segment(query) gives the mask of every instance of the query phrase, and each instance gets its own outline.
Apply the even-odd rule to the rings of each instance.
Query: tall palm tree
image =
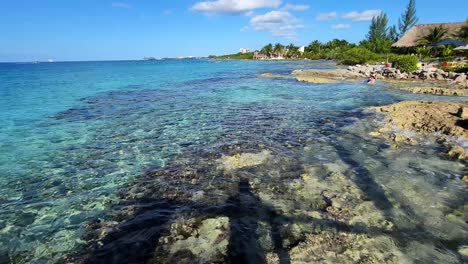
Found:
[[[468,20],[466,20],[465,23],[459,31],[457,35],[458,38],[464,41],[468,41]]]
[[[284,48],[284,46],[279,43],[276,43],[273,49],[274,54],[277,56],[278,56],[282,55]]]
[[[439,26],[437,26],[431,29],[428,34],[420,38],[418,42],[419,42],[420,45],[426,45],[435,43],[440,41],[447,37],[448,31],[448,29],[441,25]]]
[[[273,51],[273,46],[270,42],[269,44],[262,48],[261,53],[262,53],[268,56],[269,58],[272,55]]]
[[[299,50],[299,47],[298,47],[291,43],[292,44],[290,44],[285,48],[287,48],[287,52],[286,56],[290,58],[295,58],[299,57],[300,54],[298,50]]]

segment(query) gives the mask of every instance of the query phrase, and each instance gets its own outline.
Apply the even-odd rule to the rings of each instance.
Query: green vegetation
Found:
[[[418,55],[419,59],[425,59],[429,57],[431,53],[431,48],[426,46],[423,46],[416,48],[416,52]]]
[[[338,60],[341,58],[343,53],[357,45],[349,43],[345,40],[333,39],[335,40],[330,41],[326,43],[323,43],[317,40],[310,43],[309,45],[305,47],[303,57],[310,59],[321,59]]]
[[[418,69],[417,65],[418,61],[418,57],[411,55],[399,55],[395,56],[392,56],[391,61],[393,67],[400,69],[400,71],[404,72],[411,73],[417,70]]]
[[[468,65],[465,64],[465,66],[453,66],[441,67],[441,69],[447,72],[463,73],[467,73],[468,75]]]
[[[426,45],[438,42],[446,38],[447,36],[448,30],[444,27],[441,25],[433,28],[432,28],[428,34],[419,39],[419,44],[422,45]]]
[[[463,41],[467,41],[468,43],[468,20],[466,20],[464,25],[460,30],[457,35],[458,38]]]
[[[340,64],[350,65],[359,64],[363,64],[376,61],[380,56],[377,54],[364,47],[354,47],[344,52],[339,60]]]
[[[217,56],[209,56],[209,58],[218,59],[230,59],[247,60],[252,60],[254,56],[254,53],[250,52],[251,53],[240,53],[227,55]]]
[[[407,7],[405,11],[398,22],[398,26],[400,31],[398,36],[402,36],[411,28],[417,23],[419,19],[416,15],[416,5],[415,0],[410,0]]]
[[[419,20],[416,14],[416,0],[409,0],[408,4],[398,21],[398,25],[388,25],[389,20],[387,14],[382,12],[377,16],[372,19],[366,38],[357,45],[340,39],[335,39],[324,43],[318,40],[314,40],[308,45],[301,48],[293,44],[285,45],[278,43],[265,45],[259,52],[263,57],[270,58],[300,59],[323,60],[334,60],[346,65],[391,62],[402,71],[411,72],[417,69],[417,59],[426,61],[443,62],[452,60],[456,56],[467,54],[467,52],[454,50],[454,46],[445,46],[431,47],[429,45],[448,38],[458,39],[464,41],[468,41],[468,19],[462,28],[456,34],[448,35],[448,29],[443,26],[436,26],[430,30],[427,34],[419,39],[419,47],[398,48],[392,49],[392,44],[411,29]],[[253,59],[254,53],[241,54],[236,54],[213,57],[220,59]],[[406,54],[416,54],[411,56]]]

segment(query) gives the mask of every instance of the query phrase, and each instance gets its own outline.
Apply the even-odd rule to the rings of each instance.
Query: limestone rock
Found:
[[[462,82],[466,81],[466,74],[464,73],[462,73],[458,75],[454,80],[454,82]]]
[[[222,156],[218,161],[220,164],[222,169],[227,170],[225,171],[230,171],[246,167],[250,167],[254,166],[259,165],[266,162],[271,156],[271,152],[266,150],[265,150],[259,153],[248,153],[238,154],[231,156]]]
[[[454,146],[448,153],[449,156],[453,158],[456,158],[462,160],[468,159],[468,154],[466,150],[463,147],[459,146]]]
[[[462,181],[467,184],[468,184],[468,175],[466,175],[462,177]]]
[[[206,219],[202,221],[191,219],[185,223],[174,223],[171,227],[171,236],[159,239],[168,250],[167,263],[207,263],[222,262],[227,255],[227,250],[229,242],[229,217],[219,217]]]
[[[460,107],[457,112],[457,116],[461,118],[468,118],[468,107]]]
[[[320,84],[333,83],[337,83],[337,81],[329,78],[318,77],[310,76],[298,76],[297,75],[296,80],[302,82],[316,83]]]

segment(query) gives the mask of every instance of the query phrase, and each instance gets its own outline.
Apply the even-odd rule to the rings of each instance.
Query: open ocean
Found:
[[[459,178],[467,174],[465,165],[440,155],[441,145],[431,141],[415,146],[392,147],[389,142],[367,135],[384,120],[381,115],[364,112],[364,108],[408,100],[463,100],[463,98],[410,94],[383,85],[369,86],[362,83],[310,84],[288,79],[258,78],[257,74],[266,72],[288,74],[295,69],[336,67],[328,62],[289,61],[273,62],[193,60],[167,60],[161,61],[72,62],[28,64],[0,63],[0,263],[62,263],[66,257],[87,255],[96,260],[104,256],[117,263],[130,259],[147,259],[155,257],[158,237],[162,235],[150,228],[163,226],[195,208],[207,208],[226,203],[236,190],[227,186],[240,186],[238,192],[251,192],[261,204],[284,216],[282,225],[271,228],[271,232],[296,223],[292,215],[315,210],[308,199],[294,195],[308,191],[299,188],[308,184],[306,174],[315,175],[318,182],[339,171],[344,181],[327,182],[331,188],[349,186],[360,198],[346,206],[354,216],[344,222],[355,224],[348,231],[363,230],[387,221],[390,231],[366,231],[367,237],[376,238],[374,251],[390,252],[409,263],[463,263],[458,250],[466,243],[468,229],[466,216],[468,192]],[[123,246],[130,232],[116,235],[99,254],[90,249],[90,225],[98,220],[131,224],[136,215],[117,218],[115,213],[142,200],[156,203],[158,199],[176,201],[176,205],[166,203],[167,222],[138,224],[141,241],[150,232],[149,242],[127,251]],[[236,172],[222,173],[215,165],[223,156],[262,153],[267,153],[267,163],[257,168],[243,168]],[[256,246],[255,238],[232,227],[237,225],[257,228],[260,224],[249,225],[241,221],[249,215],[225,213],[231,224],[231,242],[239,244],[239,239],[232,239],[235,234]],[[279,257],[287,253],[289,261],[297,257],[292,249],[304,239],[297,239],[297,243],[275,242],[275,246],[288,244]],[[146,188],[141,179],[147,179],[152,175],[146,186],[159,186],[149,198],[147,189],[139,196],[132,193],[135,188]],[[317,225],[313,216],[300,225]],[[363,218],[380,211],[379,220]],[[249,255],[249,260],[255,262],[266,257]],[[187,170],[197,175],[187,181]],[[243,188],[243,184],[252,185],[252,190]],[[230,252],[231,261],[236,260],[235,254]]]

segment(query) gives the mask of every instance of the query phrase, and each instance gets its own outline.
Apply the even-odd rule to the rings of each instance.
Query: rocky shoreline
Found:
[[[445,154],[450,158],[466,162],[468,158],[468,102],[443,102],[421,101],[404,101],[402,102],[380,107],[373,107],[368,111],[381,113],[385,115],[385,120],[380,130],[369,133],[371,136],[384,138],[393,142],[395,147],[401,144],[419,145],[418,135],[431,135],[436,137],[438,141],[444,145],[446,150]],[[445,72],[439,69],[431,68],[421,69],[412,74],[401,73],[398,69],[379,66],[357,65],[345,69],[323,70],[294,70],[291,75],[278,75],[267,73],[258,77],[283,78],[294,79],[298,81],[320,84],[335,83],[342,81],[352,82],[361,81],[372,74],[379,80],[391,83],[393,88],[413,93],[428,94],[446,96],[468,96],[468,82],[466,74],[462,73]],[[468,175],[462,178],[468,184]]]
[[[283,75],[268,73],[259,74],[258,77],[279,78],[294,79],[298,81],[312,83],[321,84],[334,83],[346,81],[362,81],[372,75],[376,77],[376,80],[393,83],[392,87],[408,92],[414,93],[453,96],[468,96],[468,76],[464,73],[446,72],[440,69],[429,67],[423,67],[411,74],[405,73],[395,68],[387,67],[380,65],[356,65],[341,69],[325,70],[295,70],[289,75]]]
[[[468,81],[466,73],[445,72],[444,70],[432,67],[420,67],[416,72],[410,73],[402,72],[398,69],[390,67],[385,67],[381,65],[356,65],[354,66],[350,66],[346,69],[351,72],[362,74],[363,77],[367,77],[373,74],[378,79],[412,80],[435,81],[439,81],[447,83],[458,86],[460,88],[468,88]]]
[[[372,107],[370,111],[383,113],[386,115],[384,125],[377,131],[371,132],[371,136],[382,137],[390,140],[397,144],[405,143],[412,144],[418,144],[418,140],[406,131],[413,131],[425,135],[431,134],[436,136],[439,141],[444,143],[447,147],[449,157],[461,160],[468,161],[468,149],[466,145],[468,141],[468,102],[438,102],[416,101],[405,101],[381,107]]]

